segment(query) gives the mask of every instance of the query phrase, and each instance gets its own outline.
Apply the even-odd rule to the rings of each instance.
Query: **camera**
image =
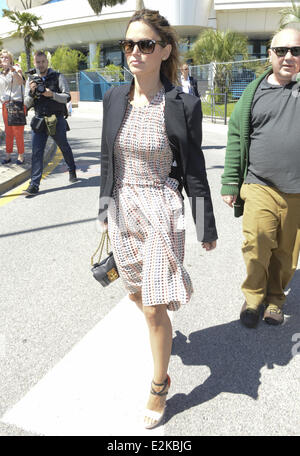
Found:
[[[45,84],[43,80],[40,76],[34,76],[31,81],[31,82],[35,82],[37,85],[36,89],[36,93],[38,96],[43,94],[46,90],[46,88]]]
[[[36,75],[36,70],[37,69],[33,68],[28,71],[24,73],[33,76],[30,81],[31,82],[35,82],[37,86],[35,92],[36,95],[39,96],[43,94],[46,90],[46,88],[45,84],[43,80],[40,76]]]
[[[24,73],[27,74],[31,75],[36,74],[36,68],[33,68],[29,70]]]

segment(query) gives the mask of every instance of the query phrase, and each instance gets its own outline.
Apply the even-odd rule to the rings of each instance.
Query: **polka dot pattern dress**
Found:
[[[113,202],[108,209],[108,226],[111,243],[119,273],[129,293],[142,292],[143,305],[148,306],[166,304],[169,310],[178,310],[181,304],[186,304],[190,299],[193,289],[189,275],[183,266],[185,237],[183,200],[177,188],[178,181],[169,177],[173,158],[166,133],[164,117],[165,93],[162,88],[147,106],[135,107],[129,103],[114,145],[114,162],[115,184],[113,194]]]

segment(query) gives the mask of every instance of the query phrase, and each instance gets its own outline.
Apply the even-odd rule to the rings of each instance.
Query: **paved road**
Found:
[[[230,209],[223,204],[219,196],[226,141],[226,126],[204,123],[204,149],[214,202],[219,234],[218,249],[207,254],[195,240],[190,212],[187,206],[187,234],[186,265],[193,279],[195,292],[190,304],[171,316],[174,329],[174,341],[170,369],[172,380],[165,425],[146,433],[141,424],[141,417],[151,380],[152,366],[146,326],[142,316],[128,300],[119,280],[104,290],[93,278],[89,270],[90,257],[97,245],[98,236],[95,224],[98,203],[100,120],[90,113],[82,116],[77,112],[70,120],[71,130],[69,137],[77,161],[79,182],[69,185],[65,164],[57,156],[41,186],[39,196],[25,199],[17,189],[0,197],[1,226],[0,231],[1,283],[0,326],[0,435],[124,435],[128,436],[257,435],[299,435],[300,356],[292,356],[299,351],[297,344],[300,339],[300,272],[298,268],[288,294],[285,324],[278,328],[271,327],[262,322],[255,331],[243,328],[238,320],[242,299],[240,284],[243,279],[244,267],[240,251],[241,237],[241,219],[234,219]]]

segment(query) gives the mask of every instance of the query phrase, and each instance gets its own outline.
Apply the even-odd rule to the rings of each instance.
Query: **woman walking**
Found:
[[[16,163],[20,165],[24,163],[24,126],[8,126],[8,116],[6,104],[10,101],[24,101],[24,83],[25,81],[23,77],[21,68],[17,65],[13,65],[13,57],[11,53],[3,49],[0,56],[0,65],[2,68],[1,77],[4,83],[3,85],[4,89],[1,94],[2,110],[3,119],[5,127],[6,139],[6,158],[2,160],[2,164],[6,164],[11,162],[11,155],[13,151],[14,137],[16,141],[18,156]]]
[[[190,300],[193,290],[189,275],[183,266],[184,252],[184,216],[181,192],[183,185],[192,202],[192,209],[199,240],[207,251],[215,248],[217,236],[210,193],[201,146],[202,135],[201,124],[202,120],[201,101],[195,97],[184,93],[175,85],[179,66],[178,47],[174,32],[167,20],[156,11],[144,9],[135,13],[129,23],[125,39],[120,42],[130,70],[134,76],[132,84],[113,88],[105,94],[103,105],[103,122],[101,160],[101,182],[99,218],[103,223],[103,228],[108,230],[116,263],[130,297],[144,314],[148,325],[154,366],[153,379],[144,419],[145,428],[152,428],[162,422],[170,380],[168,369],[172,344],[172,329],[167,310],[177,310]],[[196,213],[198,198],[205,202],[203,214]],[[108,198],[110,202],[106,211]]]

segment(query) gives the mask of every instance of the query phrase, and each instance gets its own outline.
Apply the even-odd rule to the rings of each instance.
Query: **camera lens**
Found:
[[[44,93],[45,92],[45,88],[44,84],[40,84],[38,85],[36,90],[40,93]]]

